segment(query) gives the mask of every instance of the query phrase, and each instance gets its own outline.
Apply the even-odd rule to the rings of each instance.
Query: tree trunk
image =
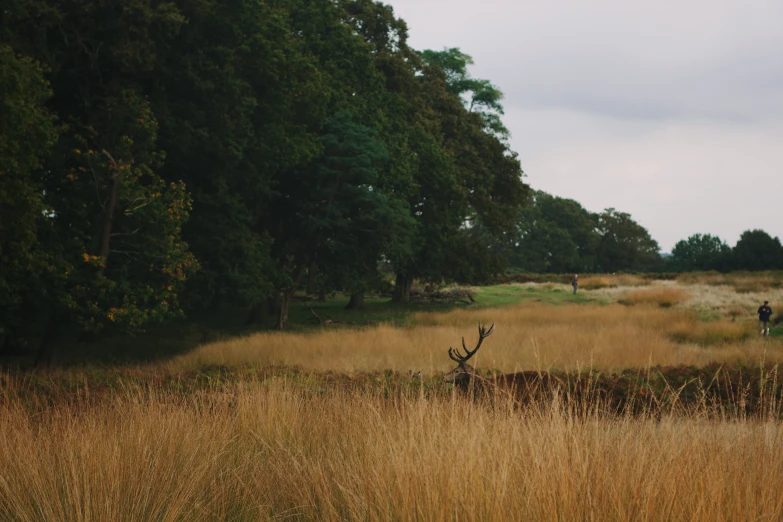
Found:
[[[364,308],[364,298],[365,296],[363,291],[361,292],[356,292],[351,295],[349,302],[345,308],[351,310],[359,310]]]
[[[306,292],[309,295],[315,295],[318,291],[318,265],[314,262],[310,264],[308,270]]]
[[[110,190],[104,218],[103,229],[100,254],[103,259],[104,267],[106,266],[110,248],[110,241],[113,222],[113,216],[115,211],[117,200],[117,196],[119,184],[119,166],[111,155],[104,149],[102,154],[106,155],[110,162],[110,169],[113,173],[112,180],[112,185]]]
[[[289,309],[292,299],[294,291],[293,289],[286,289],[281,292],[279,303],[280,309],[279,308],[277,327],[278,330],[285,330],[287,326],[289,315]]]
[[[299,286],[305,274],[307,263],[300,264],[296,270],[296,275],[291,286],[280,291],[278,299],[278,314],[277,329],[282,330],[286,329],[289,316],[289,308],[296,290]]]
[[[392,301],[399,303],[406,303],[410,302],[410,293],[413,282],[413,278],[409,276],[397,273]]]
[[[56,345],[60,324],[57,312],[52,312],[47,319],[46,325],[42,339],[41,339],[34,363],[34,367],[38,369],[45,368],[49,368],[53,367],[56,361],[57,351],[57,345]]]

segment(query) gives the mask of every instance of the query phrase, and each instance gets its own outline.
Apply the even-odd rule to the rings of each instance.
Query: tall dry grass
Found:
[[[627,274],[621,274],[617,275],[592,275],[586,276],[580,279],[579,287],[584,290],[596,290],[605,288],[632,287],[646,286],[652,283],[651,281],[638,276]]]
[[[658,287],[649,289],[632,291],[623,296],[621,303],[626,304],[655,304],[662,307],[671,307],[677,304],[684,302],[689,298],[689,294],[684,290],[677,288],[672,288]]]
[[[705,327],[693,312],[685,309],[665,309],[639,306],[629,307],[613,304],[546,306],[534,302],[497,309],[464,309],[441,315],[422,315],[416,318],[420,326],[407,329],[380,326],[355,330],[336,329],[297,334],[270,332],[206,345],[170,363],[177,369],[209,364],[232,365],[242,364],[261,365],[277,364],[296,365],[315,370],[363,371],[424,369],[426,373],[450,370],[454,365],[447,355],[448,346],[457,347],[464,335],[468,346],[475,342],[477,323],[497,323],[495,332],[474,358],[475,366],[511,371],[557,368],[568,370],[588,366],[604,370],[660,365],[705,365],[711,362],[761,361],[783,362],[783,342],[774,339],[736,338],[733,334],[719,340],[719,329],[714,330],[709,343],[700,342],[698,336],[689,339],[681,337],[683,330],[703,331]]]
[[[490,407],[457,397],[389,400],[374,392],[320,393],[295,388],[284,382],[254,383],[235,392],[231,402],[215,407],[215,402],[197,398],[183,404],[152,392],[123,393],[97,408],[50,410],[37,417],[12,403],[0,407],[0,520],[31,522],[62,521],[93,521],[322,520],[606,520],[777,520],[783,517],[783,424],[772,419],[709,421],[697,413],[659,419],[609,418],[594,414],[578,418],[556,403],[518,412],[502,402]]]
[[[681,274],[677,277],[677,281],[684,284],[701,284],[713,286],[720,286],[724,285],[732,287],[737,293],[758,293],[783,288],[783,272],[779,271],[766,271],[764,272],[734,272],[730,273],[708,272],[685,273]]]

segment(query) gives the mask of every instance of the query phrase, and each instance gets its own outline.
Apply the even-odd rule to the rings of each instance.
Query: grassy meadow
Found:
[[[474,305],[412,305],[397,308],[376,299],[362,312],[341,311],[342,300],[310,304],[316,313],[335,322],[318,326],[303,305],[296,312],[298,327],[291,332],[243,331],[232,337],[224,333],[187,350],[178,345],[156,360],[117,364],[74,364],[47,372],[0,372],[0,521],[195,520],[780,520],[783,516],[783,387],[777,372],[783,357],[783,324],[774,325],[772,337],[758,337],[755,309],[767,298],[776,314],[783,311],[783,279],[774,275],[724,277],[708,274],[658,282],[633,276],[607,277],[573,297],[570,286],[557,281],[474,288]],[[496,323],[496,330],[470,363],[486,372],[550,370],[569,383],[585,380],[593,393],[576,393],[577,386],[530,404],[520,404],[505,394],[476,401],[442,382],[441,374],[455,367],[445,352],[464,336],[468,348],[475,344],[477,323]],[[165,342],[142,336],[136,340],[160,348]],[[408,370],[422,370],[422,379],[409,378]],[[103,345],[120,353],[126,345]]]

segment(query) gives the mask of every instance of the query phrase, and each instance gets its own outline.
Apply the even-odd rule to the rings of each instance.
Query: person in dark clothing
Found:
[[[577,293],[578,285],[578,275],[574,275],[573,280],[572,278],[573,294],[575,294]]]
[[[768,301],[764,301],[764,303],[758,310],[759,320],[760,334],[763,336],[769,336],[769,323],[772,312],[772,308],[768,306]]]

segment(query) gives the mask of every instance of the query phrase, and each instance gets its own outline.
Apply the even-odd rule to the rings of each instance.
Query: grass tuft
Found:
[[[679,322],[672,325],[669,329],[669,334],[675,341],[683,343],[689,342],[707,346],[730,343],[740,343],[750,338],[754,335],[753,325],[748,322],[713,321],[708,323],[693,323]]]
[[[689,294],[683,290],[676,288],[666,288],[661,287],[635,291],[629,293],[622,297],[621,303],[630,305],[643,304],[656,304],[661,307],[667,308],[683,302],[689,298]]]

